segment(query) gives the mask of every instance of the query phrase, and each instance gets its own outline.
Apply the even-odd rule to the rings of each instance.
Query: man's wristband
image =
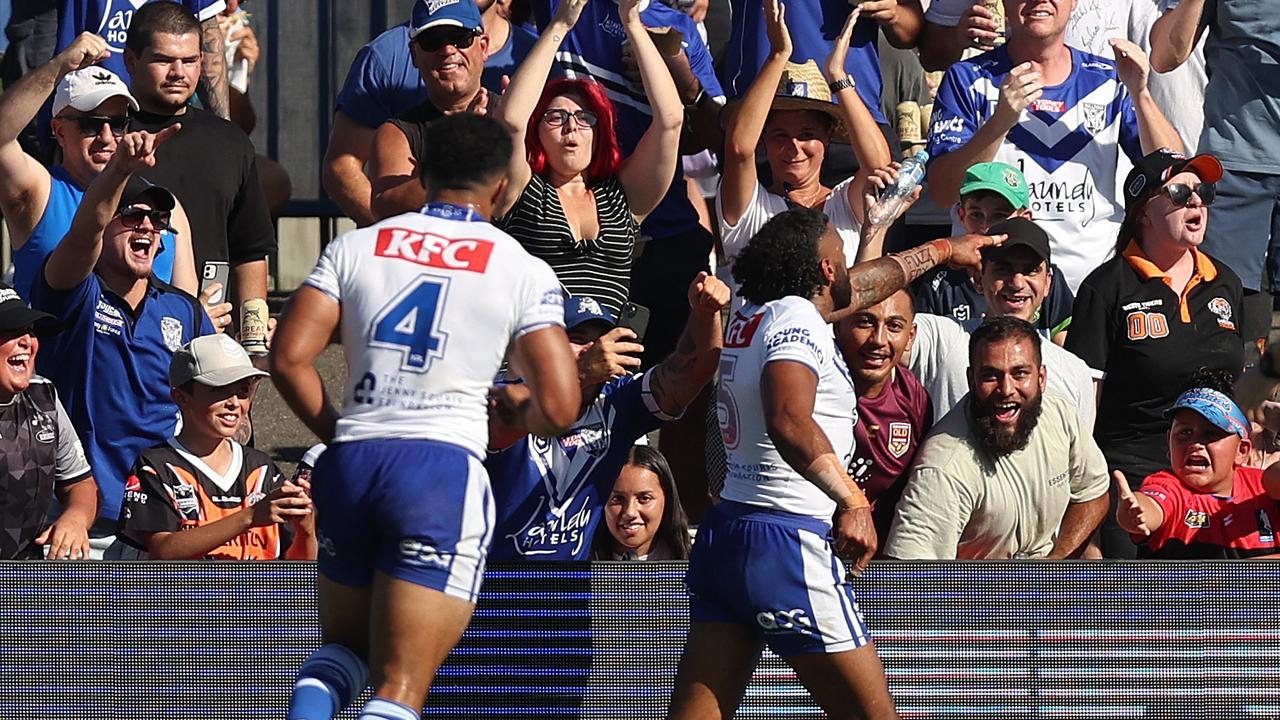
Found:
[[[842,90],[856,87],[855,82],[851,76],[846,76],[842,78],[829,83],[829,89],[833,96]]]
[[[804,473],[804,477],[836,501],[838,507],[841,511],[871,507],[865,495],[850,478],[834,453],[826,453],[813,461]]]

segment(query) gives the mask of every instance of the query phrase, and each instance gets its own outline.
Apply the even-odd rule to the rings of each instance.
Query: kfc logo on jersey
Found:
[[[1229,331],[1235,331],[1236,327],[1232,319],[1232,309],[1230,304],[1226,299],[1219,296],[1210,300],[1207,306],[1210,311],[1217,317],[1217,321],[1220,327]]]
[[[910,424],[903,422],[891,422],[889,426],[889,437],[887,445],[888,450],[895,458],[901,458],[908,450],[910,446],[912,433]]]
[[[401,228],[386,228],[379,231],[375,251],[378,256],[399,259],[430,267],[484,273],[493,248],[493,242],[475,238],[453,239],[432,233],[427,233]]]
[[[736,312],[726,330],[724,344],[727,348],[743,348],[748,347],[764,316],[764,312],[759,312],[749,317],[745,316],[740,312]]]

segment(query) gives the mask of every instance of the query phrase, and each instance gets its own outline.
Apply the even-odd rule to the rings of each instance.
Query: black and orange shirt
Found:
[[[1103,382],[1094,433],[1111,469],[1122,469],[1133,482],[1168,466],[1166,435],[1170,424],[1163,416],[1199,368],[1239,373],[1243,363],[1243,347],[1240,333],[1242,289],[1239,279],[1229,268],[1202,252],[1194,251],[1195,270],[1182,294],[1173,292],[1169,278],[1146,258],[1137,244],[1131,242],[1124,252],[1099,266],[1084,280],[1078,291],[1065,348],[1080,357]]]
[[[176,532],[211,523],[251,506],[279,487],[284,480],[270,457],[261,451],[232,443],[233,459],[226,473],[217,473],[198,457],[188,451],[175,438],[141,453],[127,481],[119,528],[121,536],[130,543],[145,549],[144,535],[157,532]],[[281,529],[276,525],[253,528],[205,554],[204,558],[231,560],[268,560],[282,557]]]

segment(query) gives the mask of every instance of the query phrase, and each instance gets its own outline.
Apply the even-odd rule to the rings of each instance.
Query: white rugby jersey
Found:
[[[341,304],[341,336],[349,372],[334,442],[381,438],[429,439],[456,444],[483,458],[487,442],[486,396],[510,343],[522,334],[553,325],[563,326],[563,291],[549,265],[525,252],[516,240],[467,209],[438,203],[341,235],[328,246],[306,282]]]
[[[1008,133],[993,159],[1018,167],[1027,179],[1032,213],[1051,238],[1054,263],[1061,269],[1074,293],[1088,273],[1113,254],[1115,240],[1124,212],[1119,184],[1133,161],[1142,158],[1136,113],[1131,99],[1117,75],[1114,61],[1071,48],[1072,73],[1063,84],[1044,88],[1042,96],[1023,112],[1018,124]],[[947,71],[935,101],[927,151],[934,160],[966,144],[995,111],[1002,81],[1014,65],[1005,46],[956,64]],[[953,231],[965,232],[953,218]]]
[[[735,312],[727,328],[721,357],[717,410],[728,466],[722,498],[831,521],[836,503],[782,459],[769,436],[765,424],[760,382],[767,363],[775,361],[796,361],[810,368],[819,377],[813,416],[846,468],[854,450],[854,425],[856,421],[856,398],[853,382],[834,341],[833,332],[812,302],[794,295],[761,305],[750,304]]]

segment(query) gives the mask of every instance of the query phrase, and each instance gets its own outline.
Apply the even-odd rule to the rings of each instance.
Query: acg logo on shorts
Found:
[[[816,635],[810,619],[804,610],[798,608],[796,609],[756,613],[756,623],[767,632],[796,632],[807,635]]]
[[[447,570],[453,559],[453,553],[443,552],[416,539],[409,538],[401,541],[399,545],[399,551],[403,560],[409,564],[420,566],[432,566]]]

